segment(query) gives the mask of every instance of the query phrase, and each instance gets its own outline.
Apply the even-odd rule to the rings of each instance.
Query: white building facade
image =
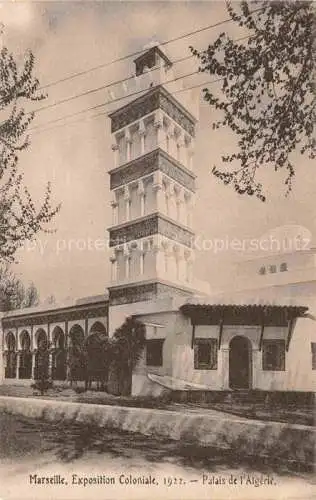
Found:
[[[113,165],[109,171],[111,196],[112,224],[109,229],[111,253],[111,279],[107,295],[77,302],[71,305],[10,312],[3,315],[1,322],[2,355],[1,378],[4,383],[27,383],[36,378],[36,356],[41,343],[49,345],[49,376],[56,381],[67,381],[66,356],[73,345],[80,345],[95,332],[111,336],[127,317],[134,316],[146,325],[146,345],[142,358],[133,373],[132,394],[158,394],[165,388],[188,391],[289,391],[311,392],[315,390],[316,375],[316,260],[313,252],[265,257],[247,264],[244,280],[241,270],[239,288],[232,289],[228,300],[226,293],[216,298],[210,296],[210,286],[194,279],[194,234],[193,215],[195,199],[195,177],[193,159],[197,114],[194,102],[173,74],[171,62],[158,47],[153,47],[135,60],[136,73],[133,84],[137,89],[137,96],[110,114],[112,135]]]

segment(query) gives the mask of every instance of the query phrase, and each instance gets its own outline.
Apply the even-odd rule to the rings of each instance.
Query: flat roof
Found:
[[[43,303],[38,305],[39,306],[17,309],[3,312],[3,319],[13,317],[26,315],[30,315],[39,313],[50,312],[67,309],[74,307],[96,304],[108,301],[108,294],[98,294],[100,295],[89,296],[77,298],[70,298],[60,302],[52,304],[47,304]]]

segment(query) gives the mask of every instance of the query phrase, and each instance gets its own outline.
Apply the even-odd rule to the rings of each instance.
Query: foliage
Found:
[[[53,388],[53,383],[47,378],[42,378],[40,379],[35,381],[35,383],[31,384],[31,388],[35,389],[40,391],[41,395],[45,395],[43,394],[49,389]]]
[[[92,380],[97,380],[98,383],[101,382],[103,387],[108,377],[108,370],[111,359],[111,345],[107,336],[102,333],[94,333],[88,337],[85,343],[86,361],[86,381],[87,379],[86,386],[91,385]]]
[[[71,343],[68,349],[68,355],[67,362],[69,369],[69,374],[70,382],[81,380],[83,380],[86,372],[86,352],[84,346],[79,343],[71,342]]]
[[[52,305],[56,304],[56,296],[55,298],[54,294],[50,294],[45,300],[44,302],[48,305]]]
[[[113,379],[117,378],[117,388],[116,392],[123,395],[128,395],[131,393],[132,373],[138,362],[142,354],[145,344],[145,327],[142,322],[139,321],[132,317],[128,317],[122,325],[114,333],[111,348],[111,357],[112,361],[111,366],[111,375]]]
[[[20,279],[19,279],[11,272],[7,266],[0,267],[0,311],[6,311],[14,309],[25,308],[38,305],[39,301],[39,294],[35,284],[31,282],[28,286],[25,286]]]
[[[49,346],[45,338],[39,342],[38,348],[36,353],[35,382],[34,387],[40,390],[41,395],[52,386],[52,382],[49,378]]]
[[[313,55],[315,32],[315,8],[312,1],[256,2],[249,3],[243,1],[239,4],[227,4],[227,9],[231,19],[249,34],[238,41],[233,40],[224,32],[202,52],[191,47],[193,54],[199,58],[201,71],[221,78],[220,98],[208,88],[203,89],[205,101],[222,113],[223,118],[212,123],[214,130],[227,125],[238,136],[238,148],[234,153],[221,156],[224,164],[233,164],[229,170],[222,170],[214,166],[212,173],[226,184],[233,185],[236,191],[241,194],[256,195],[260,200],[265,201],[263,187],[258,178],[260,168],[285,171],[286,195],[291,190],[295,169],[291,156],[295,151],[314,159],[316,141],[313,134],[315,117],[315,77]]]
[[[26,55],[23,63],[20,68],[7,48],[3,48],[0,52],[0,111],[1,115],[0,124],[0,262],[12,262],[18,248],[22,246],[25,241],[33,239],[40,230],[47,230],[47,225],[59,210],[59,206],[52,208],[51,203],[51,188],[48,183],[41,207],[37,209],[27,188],[23,182],[23,177],[18,167],[18,157],[29,145],[27,130],[34,117],[34,113],[26,113],[22,103],[41,100],[45,97],[39,92],[39,81],[34,76],[34,55],[30,52]]]
[[[97,384],[101,383],[101,388],[104,388],[107,381],[115,393],[127,395],[130,394],[132,372],[141,356],[145,343],[145,328],[143,324],[134,318],[130,317],[115,331],[113,337],[109,339],[107,335],[102,332],[96,332],[91,335],[84,341],[74,336],[68,349],[67,363],[69,368],[70,382],[85,379],[86,385],[86,389],[90,387],[92,381],[97,381]]]
[[[145,334],[146,332],[144,324],[132,317],[128,317],[122,325],[114,332],[113,339],[113,350],[114,354],[113,359],[116,359],[118,364],[122,364],[126,363],[133,370],[140,358],[145,345]]]

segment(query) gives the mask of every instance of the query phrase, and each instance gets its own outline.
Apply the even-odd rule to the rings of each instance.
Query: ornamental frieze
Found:
[[[167,114],[185,130],[192,136],[195,137],[195,128],[194,124],[183,112],[178,106],[165,95],[160,95],[160,108]]]
[[[178,297],[182,298],[185,297],[189,297],[193,295],[193,292],[188,291],[183,289],[170,286],[162,283],[158,283],[157,292],[160,298],[164,296],[167,297],[173,296],[171,297]]]
[[[182,167],[180,163],[172,158],[169,154],[161,150],[159,158],[159,169],[168,176],[180,184],[184,187],[194,192],[195,190],[195,175],[183,167]]]
[[[110,247],[123,244],[129,241],[149,236],[158,232],[158,215],[154,214],[139,221],[133,222],[118,228],[109,229],[110,235],[110,241],[109,243]]]
[[[110,247],[123,244],[140,238],[144,238],[158,233],[188,247],[192,247],[194,233],[178,224],[173,222],[159,214],[156,213],[134,222],[129,223],[117,228],[109,228],[110,236],[110,241],[109,243]]]
[[[129,162],[124,165],[119,167],[110,173],[110,189],[114,189],[122,185],[135,180],[153,172],[159,168],[158,157],[159,159],[159,148],[147,154]]]
[[[85,308],[74,310],[69,309],[67,310],[60,310],[48,311],[41,313],[35,313],[28,315],[12,317],[3,317],[2,322],[3,328],[8,328],[28,326],[39,324],[51,323],[84,319],[89,318],[107,317],[108,313],[108,303],[103,306],[93,307]]]
[[[160,108],[192,136],[195,137],[195,122],[184,109],[164,88],[159,86],[152,91],[136,99],[130,103],[116,111],[110,114],[111,122],[111,132],[113,133],[148,114]]]
[[[133,286],[118,288],[111,288],[109,291],[109,300],[111,306],[153,300],[158,296],[173,297],[188,297],[193,294],[184,290],[161,283],[157,282],[153,283],[136,284]]]
[[[110,188],[113,189],[120,187],[120,186],[133,181],[150,174],[157,170],[159,170],[189,190],[194,192],[195,188],[195,175],[183,167],[177,160],[173,159],[170,155],[159,148],[124,165],[110,172]]]
[[[118,305],[131,303],[154,299],[153,298],[157,295],[157,283],[144,283],[146,284],[136,285],[131,287],[127,287],[109,290],[109,301],[110,305]]]
[[[159,216],[158,229],[158,233],[164,236],[188,247],[192,247],[193,238],[195,234],[189,230],[184,228],[179,225],[168,220],[161,216]]]

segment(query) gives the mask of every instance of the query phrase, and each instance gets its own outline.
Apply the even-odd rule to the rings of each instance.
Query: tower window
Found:
[[[284,272],[288,270],[287,263],[283,262],[282,264],[281,262],[280,268],[280,272]]]
[[[149,366],[154,366],[158,367],[163,366],[163,345],[164,339],[152,339],[146,341],[146,365]]]
[[[269,269],[270,273],[276,273],[277,270],[276,265],[270,265]]]
[[[266,274],[266,270],[265,266],[261,266],[263,267],[260,267],[259,272],[260,275],[264,275]]]
[[[177,160],[180,161],[180,145],[178,142],[176,146],[176,152],[177,150],[176,154]]]
[[[169,215],[169,196],[167,192],[165,192],[165,209],[166,215]]]
[[[168,133],[166,136],[166,150],[169,154],[170,146],[170,139]]]
[[[142,212],[141,214],[142,216],[146,214],[147,212],[147,196],[145,192],[144,191],[143,198]]]
[[[316,370],[316,342],[312,342],[311,345],[312,362],[312,370]]]

